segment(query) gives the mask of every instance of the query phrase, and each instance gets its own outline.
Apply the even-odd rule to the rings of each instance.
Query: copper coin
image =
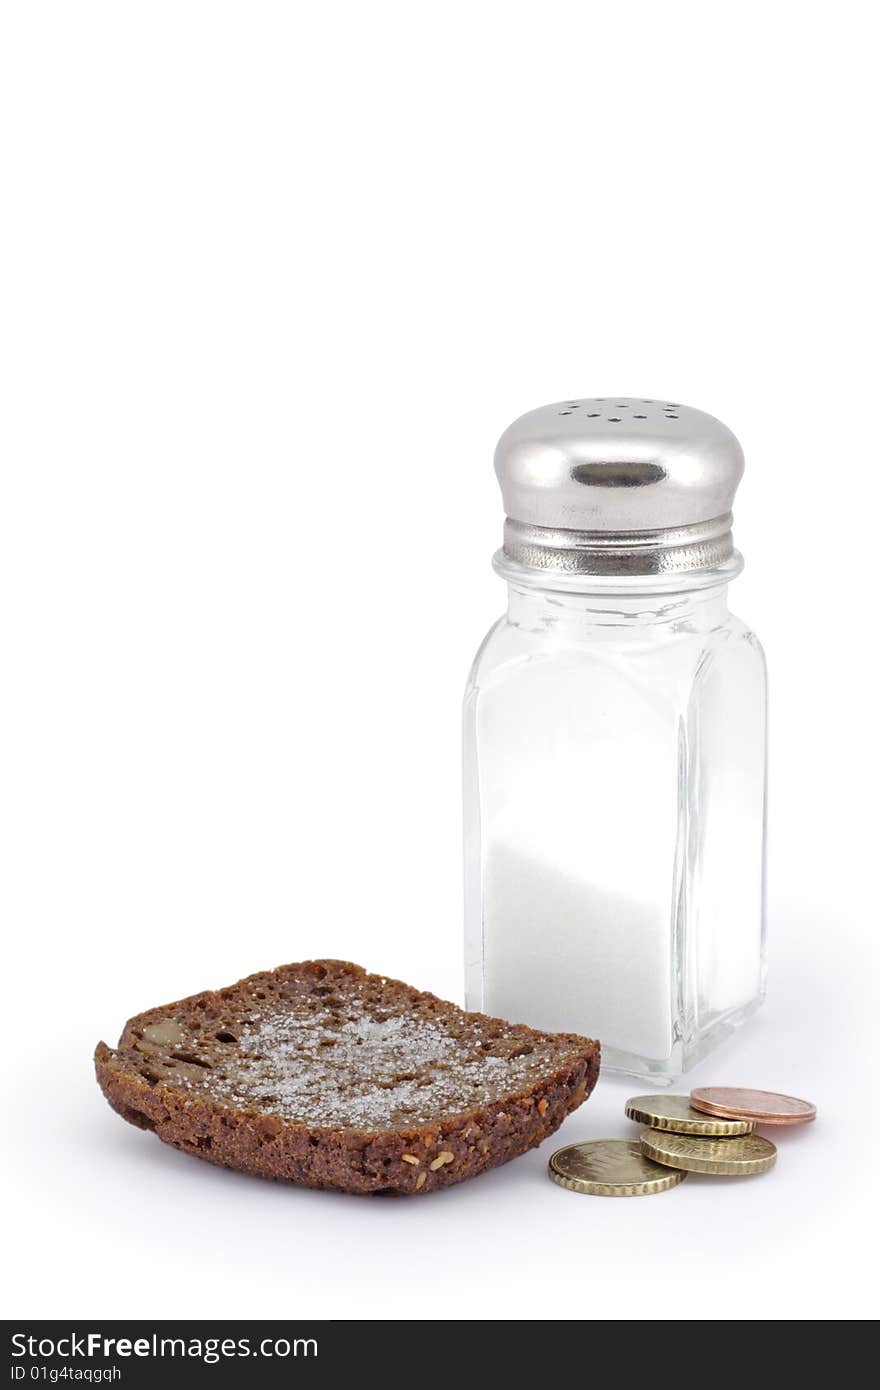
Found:
[[[814,1120],[816,1116],[816,1107],[811,1102],[784,1094],[738,1087],[715,1086],[695,1088],[690,1095],[690,1103],[693,1108],[703,1113],[729,1118],[751,1120],[758,1124],[771,1125],[792,1125],[801,1124]]]

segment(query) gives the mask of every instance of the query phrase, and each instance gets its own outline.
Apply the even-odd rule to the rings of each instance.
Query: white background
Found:
[[[4,1080],[7,1313],[40,1316],[854,1318],[867,1317],[874,1173],[872,979],[877,923],[875,599],[878,478],[876,63],[867,4],[497,3],[13,3],[3,6],[0,42],[2,249],[2,885],[6,951]],[[777,1170],[747,1182],[693,1179],[663,1197],[625,1202],[576,1197],[545,1180],[549,1144],[505,1169],[422,1202],[355,1199],[268,1184],[202,1165],[120,1122],[92,1080],[91,1050],[142,1008],[285,961],[335,954],[461,999],[459,699],[473,650],[504,602],[489,562],[502,526],[490,455],[511,418],[550,399],[617,392],[681,400],[719,414],[742,438],[748,461],[735,527],[748,566],[731,599],[765,642],[771,670],[770,998],[760,1018],[692,1078],[773,1087],[816,1099],[819,1122],[781,1137]],[[606,1077],[560,1139],[628,1133],[622,1102],[639,1085]]]

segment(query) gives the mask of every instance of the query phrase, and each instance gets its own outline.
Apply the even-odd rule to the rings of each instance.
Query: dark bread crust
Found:
[[[98,1082],[111,1107],[134,1126],[154,1131],[162,1141],[208,1161],[251,1174],[352,1193],[421,1193],[444,1188],[497,1166],[540,1144],[591,1093],[599,1072],[599,1043],[572,1034],[548,1034],[465,1011],[404,984],[368,974],[359,966],[330,960],[299,963],[250,977],[220,992],[209,991],[138,1015],[126,1024],[117,1050],[99,1042],[94,1058]],[[416,1009],[454,1029],[462,1024],[484,1036],[487,1049],[502,1033],[508,1048],[512,1040],[525,1052],[539,1044],[547,1063],[519,1089],[481,1105],[401,1129],[372,1129],[297,1123],[272,1112],[271,1106],[239,1108],[186,1085],[188,1073],[197,1082],[205,1073],[178,1048],[144,1043],[144,1028],[159,1029],[169,1021],[192,1018],[221,1031],[253,1011],[255,991],[317,989],[327,979],[338,993],[375,985],[396,1002],[401,1015]],[[173,1080],[161,1071],[174,1051]],[[166,1059],[157,1066],[150,1053]]]

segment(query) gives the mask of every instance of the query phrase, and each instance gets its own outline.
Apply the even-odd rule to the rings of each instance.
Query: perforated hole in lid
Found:
[[[646,399],[615,400],[611,398],[593,398],[578,400],[571,400],[560,403],[557,413],[561,416],[569,417],[580,411],[580,418],[618,425],[631,420],[656,424],[666,420],[675,421],[680,419],[680,404]],[[589,407],[602,407],[597,410]]]

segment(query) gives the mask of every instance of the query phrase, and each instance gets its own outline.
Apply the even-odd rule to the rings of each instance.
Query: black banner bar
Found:
[[[494,1374],[508,1366],[521,1376],[532,1362],[529,1339],[500,1334],[489,1339],[473,1335],[470,1323],[463,1321],[441,1330],[436,1323],[417,1321],[192,1321],[96,1320],[5,1320],[7,1366],[0,1374],[9,1386],[117,1385],[123,1390],[181,1385],[191,1387],[239,1385],[256,1388],[322,1383],[322,1371],[333,1376],[348,1370],[362,1376],[397,1363],[404,1381],[415,1367],[431,1368],[430,1348],[442,1338],[444,1348],[464,1354],[470,1373],[478,1369],[484,1358]],[[545,1363],[543,1338],[532,1339],[536,1370]]]

